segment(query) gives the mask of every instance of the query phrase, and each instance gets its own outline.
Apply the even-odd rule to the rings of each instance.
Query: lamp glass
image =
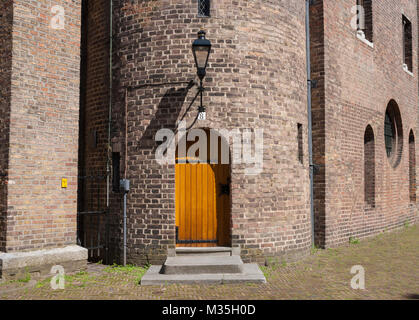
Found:
[[[201,69],[205,69],[207,64],[209,53],[210,48],[206,46],[199,46],[195,47],[195,52],[197,68]]]

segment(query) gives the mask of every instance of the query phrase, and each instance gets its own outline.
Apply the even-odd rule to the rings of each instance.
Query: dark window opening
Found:
[[[369,42],[373,42],[373,19],[372,0],[357,0],[357,5],[363,9],[358,9],[358,18],[357,23],[358,31],[362,31],[364,33],[365,39],[369,41]]]
[[[198,16],[201,17],[210,17],[211,5],[210,0],[198,0]]]
[[[297,138],[298,146],[298,159],[301,164],[303,164],[304,155],[303,148],[303,128],[302,124],[298,124],[297,126],[298,132]]]
[[[390,116],[389,112],[386,112],[385,119],[385,127],[384,131],[385,139],[386,153],[387,151],[387,157],[391,157],[392,153],[393,153],[393,149],[395,137],[395,128]]]
[[[388,159],[390,163],[394,168],[398,166],[401,160],[403,149],[403,132],[402,121],[400,111],[397,103],[393,99],[388,104],[385,115],[384,128],[384,135],[386,152]]]
[[[372,127],[368,126],[365,132],[364,139],[364,188],[365,202],[369,207],[374,208],[375,206],[375,144],[374,133]]]
[[[118,152],[113,152],[112,155],[112,188],[113,192],[119,192],[120,190],[120,153]]]
[[[414,131],[411,131],[409,137],[409,186],[410,200],[412,203],[416,203],[416,163],[415,142],[415,138],[413,132]]]
[[[97,148],[98,140],[97,131],[95,130],[91,130],[90,133],[90,147],[93,149]]]
[[[403,17],[403,48],[404,64],[404,68],[408,70],[408,71],[412,71],[413,69],[413,57],[412,53],[413,49],[412,40],[412,25],[410,21],[404,16]]]

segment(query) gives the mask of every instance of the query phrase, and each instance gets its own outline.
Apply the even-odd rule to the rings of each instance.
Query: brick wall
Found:
[[[315,164],[314,187],[314,240],[316,244],[324,243],[325,233],[325,186],[325,174],[326,170],[325,165],[325,137],[326,133],[325,114],[325,81],[324,77],[325,67],[325,57],[324,18],[323,1],[316,1],[310,8],[310,37],[311,71],[311,79],[317,81],[316,89],[312,90],[312,117],[313,151],[313,163]]]
[[[268,256],[295,257],[307,252],[310,245],[309,191],[307,145],[304,2],[274,1],[213,1],[211,18],[197,18],[197,1],[114,1],[114,68],[111,149],[120,156],[120,177],[126,173],[131,182],[131,190],[128,196],[128,260],[133,263],[160,262],[166,257],[167,248],[175,247],[174,165],[160,166],[155,160],[155,133],[162,128],[174,129],[196,92],[196,87],[189,88],[186,83],[196,76],[190,45],[200,29],[205,29],[213,45],[205,86],[204,103],[208,108],[206,121],[198,122],[195,127],[222,129],[265,128],[264,172],[259,176],[249,177],[244,174],[245,165],[233,164],[231,197],[232,221],[232,245],[240,245],[246,261],[262,261]],[[409,193],[409,148],[409,132],[417,132],[418,81],[417,76],[417,3],[413,0],[398,2],[387,0],[372,2],[373,47],[358,39],[350,24],[353,14],[351,10],[357,1],[325,1],[316,1],[311,8],[311,40],[312,78],[318,82],[313,92],[313,154],[316,166],[315,183],[315,243],[325,248],[347,242],[350,237],[364,237],[417,220],[417,205],[411,203]],[[103,172],[106,167],[109,84],[108,8],[104,0],[89,1],[88,14],[85,103],[81,114],[84,120],[82,169],[86,172]],[[399,165],[393,167],[387,158],[384,140],[384,117],[387,106],[393,99],[400,110],[403,129],[403,148]],[[109,233],[111,260],[121,261],[122,247],[122,193],[111,192],[110,196]],[[413,27],[413,76],[403,70],[402,14],[409,18]],[[302,124],[303,164],[299,163],[298,124]],[[184,116],[188,123],[192,122],[197,109],[193,109]],[[93,130],[97,137],[96,148],[89,147]],[[102,204],[103,194],[92,200]]]
[[[55,1],[53,5],[60,5],[64,9],[65,23],[63,31],[49,27],[51,20],[55,14],[51,12],[51,1],[32,1],[14,0],[13,5],[13,50],[10,113],[10,126],[7,213],[7,225],[5,251],[20,251],[76,244],[77,170],[79,91],[80,40],[80,1]],[[68,189],[61,189],[61,178],[68,178]],[[7,107],[2,103],[2,110]]]
[[[0,25],[2,26],[0,29],[0,138],[0,222],[0,251],[4,251],[6,246],[7,196],[7,180],[8,158],[9,134],[10,102],[11,80],[12,52],[12,34],[13,12],[12,0],[8,1],[3,1],[0,5]]]
[[[315,127],[323,133],[314,139],[321,140],[315,147],[315,161],[320,165],[325,165],[325,169],[316,178],[321,184],[316,184],[317,193],[316,202],[316,242],[323,246],[332,246],[346,242],[351,237],[363,237],[401,226],[407,221],[414,221],[417,216],[416,204],[411,205],[409,199],[409,165],[408,140],[410,130],[417,132],[418,87],[417,70],[417,1],[393,1],[389,0],[373,1],[373,48],[359,39],[350,24],[352,17],[351,8],[356,5],[356,1],[335,1],[323,0],[312,7],[312,24],[314,28],[321,28],[323,35],[315,34],[313,45],[313,77],[321,83],[313,92]],[[384,141],[384,119],[387,105],[394,98],[400,109],[403,128],[403,149],[399,165],[394,168],[387,158]],[[375,138],[375,208],[371,209],[364,199],[364,133],[369,124],[372,128]],[[413,24],[413,76],[403,70],[402,17],[403,13]],[[322,15],[324,19],[322,23],[319,19]]]
[[[81,121],[80,134],[80,166],[79,175],[84,178],[79,179],[79,212],[105,212],[107,208],[107,169],[109,96],[109,0],[90,0],[84,2],[83,45],[83,67],[81,80],[83,84],[81,95],[80,117]],[[86,247],[104,246],[106,241],[105,218],[105,213],[83,215],[79,220],[79,235],[82,245]],[[90,250],[89,259],[94,260],[105,260],[104,250]]]
[[[232,169],[232,245],[240,245],[246,261],[264,261],[264,256],[280,256],[291,258],[307,252],[310,245],[309,183],[308,176],[305,47],[305,17],[304,2],[291,1],[213,1],[211,18],[197,18],[197,1],[115,1],[116,69],[115,87],[120,89],[115,96],[114,107],[113,144],[121,147],[121,173],[124,173],[125,117],[124,88],[147,84],[155,84],[155,86],[128,91],[127,177],[131,180],[131,190],[128,196],[128,260],[135,263],[160,262],[165,258],[167,249],[175,246],[175,178],[173,165],[161,166],[155,161],[155,148],[154,136],[159,128],[173,128],[184,113],[196,90],[185,85],[156,85],[162,83],[185,82],[195,78],[196,71],[190,46],[202,27],[213,44],[213,50],[208,69],[204,102],[208,108],[206,121],[199,122],[194,126],[221,129],[264,128],[264,172],[256,177],[244,175],[245,165],[233,164]],[[304,164],[300,163],[298,157],[298,123],[303,124]],[[192,122],[196,111],[196,107],[184,117],[188,123]]]

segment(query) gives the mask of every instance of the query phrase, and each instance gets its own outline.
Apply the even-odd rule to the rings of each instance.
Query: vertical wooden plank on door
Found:
[[[191,176],[190,167],[187,165],[183,165],[185,169],[185,187],[182,192],[184,192],[185,196],[185,223],[183,227],[183,233],[182,240],[191,238],[190,237],[190,222],[191,224],[190,218],[190,214],[191,202],[190,193],[186,192],[191,182]]]
[[[186,221],[186,216],[185,218],[186,212],[186,196],[185,191],[186,185],[185,187],[186,173],[186,168],[184,164],[180,165],[180,176],[181,174],[180,181],[180,190],[181,194],[180,196],[181,202],[181,206],[179,214],[180,214],[180,222],[182,227],[180,232],[179,233],[179,239],[185,239],[185,232],[184,228]]]
[[[208,238],[211,239],[215,239],[214,235],[213,222],[214,202],[213,194],[214,192],[213,187],[214,189],[213,178],[214,174],[212,165],[208,165],[208,189],[207,193],[208,199],[208,210],[207,214],[208,224]]]
[[[203,195],[202,190],[203,190],[202,185],[203,184],[202,175],[203,164],[199,163],[200,164],[196,164],[197,170],[197,186],[196,184],[197,192],[197,212],[196,231],[197,233],[196,240],[203,240],[202,235],[202,217],[204,213],[202,202]],[[197,244],[198,247],[202,246],[202,244]]]
[[[197,238],[197,169],[196,164],[190,164],[191,168],[192,176],[191,174],[192,180],[192,184],[191,182],[190,189],[192,198],[191,200],[192,204],[191,213],[192,216],[191,221],[191,237],[190,239],[196,240]],[[192,244],[193,247],[196,247],[196,244]]]
[[[203,164],[202,177],[203,183],[202,190],[203,194],[202,205],[203,209],[202,226],[202,238],[206,240],[208,240],[209,239],[208,234],[208,211],[209,213],[208,204],[208,164]],[[207,243],[202,246],[206,247],[211,246]]]
[[[217,194],[217,178],[216,174],[217,170],[217,165],[212,165],[211,176],[211,191],[210,195],[212,203],[212,209],[210,213],[211,217],[211,226],[212,232],[211,239],[218,239],[217,237],[218,233],[217,212],[217,203],[218,199]],[[213,246],[218,246],[218,242],[217,244],[213,244]]]
[[[176,227],[179,227],[180,225],[180,214],[179,216],[180,208],[180,202],[181,188],[177,188],[175,187],[175,213],[176,211],[175,223]],[[180,169],[179,165],[177,163],[175,166],[175,186],[177,186],[181,185],[179,184],[180,178],[181,176],[179,171]]]

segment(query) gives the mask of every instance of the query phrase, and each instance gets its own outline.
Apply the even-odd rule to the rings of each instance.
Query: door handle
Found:
[[[219,195],[221,196],[225,195],[229,196],[230,194],[230,187],[231,183],[229,178],[226,184],[219,183],[220,189],[220,193]]]

